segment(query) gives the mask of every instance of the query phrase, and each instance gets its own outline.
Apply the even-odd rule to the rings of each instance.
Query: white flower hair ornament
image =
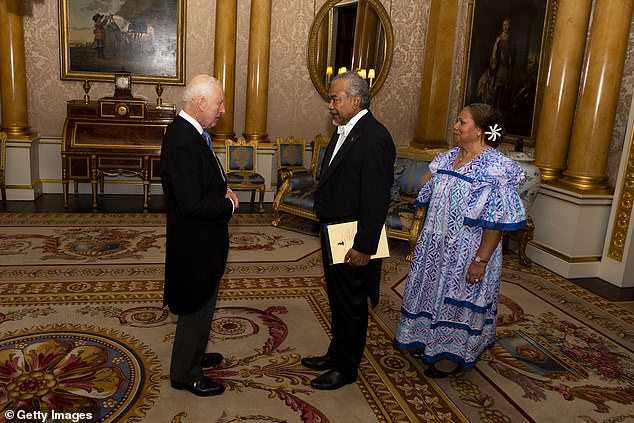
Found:
[[[497,138],[502,136],[501,132],[502,128],[496,123],[495,125],[490,125],[489,127],[489,131],[485,131],[485,135],[487,135],[487,140],[494,142],[496,142]]]

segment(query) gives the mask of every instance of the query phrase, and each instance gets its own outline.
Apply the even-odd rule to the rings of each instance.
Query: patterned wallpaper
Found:
[[[318,133],[330,133],[332,129],[325,102],[314,88],[308,74],[306,53],[308,34],[315,14],[325,0],[274,0],[272,7],[269,96],[267,131],[270,138],[293,136],[310,140]],[[58,18],[57,2],[49,1],[31,2],[24,20],[25,34],[28,97],[30,126],[44,137],[60,137],[65,117],[65,104],[67,100],[83,98],[82,81],[60,81]],[[393,21],[396,49],[391,72],[382,89],[373,100],[372,112],[390,129],[397,145],[408,145],[414,134],[421,74],[424,31],[424,16],[427,12],[429,0],[413,2],[409,0],[381,0]],[[215,0],[187,0],[186,73],[187,78],[197,73],[213,71],[213,53],[215,22]],[[238,0],[235,108],[234,115],[234,133],[243,135],[245,124],[246,92],[249,26],[251,1]],[[113,87],[108,83],[94,82],[90,94],[93,99],[112,95]],[[156,97],[153,85],[133,84],[133,94],[154,101]],[[178,104],[182,87],[166,86],[162,98],[167,102]]]
[[[324,101],[313,87],[307,71],[306,47],[308,35],[314,15],[326,0],[272,0],[269,96],[267,131],[270,139],[289,136],[310,139],[318,133],[330,133],[332,128]],[[418,107],[426,31],[431,0],[380,0],[390,16],[394,30],[395,50],[391,71],[382,88],[373,99],[371,110],[389,129],[397,145],[406,147],[414,137]],[[58,1],[26,0],[24,4],[24,16],[29,123],[43,137],[54,139],[61,136],[67,100],[83,98],[82,82],[60,80],[58,13]],[[197,73],[212,72],[215,22],[215,0],[187,0],[186,58],[185,67],[187,78]],[[248,38],[251,0],[238,0],[237,49],[234,132],[240,136],[244,131]],[[626,62],[609,156],[607,173],[613,184],[616,177],[634,90],[634,48],[630,47]],[[452,118],[459,112],[461,75],[464,62],[468,0],[460,0],[457,44],[454,53],[454,68],[447,131],[449,136]],[[90,93],[93,99],[113,94],[113,86],[108,83],[94,83]],[[137,84],[133,86],[133,94],[154,101],[156,96],[153,86]],[[182,87],[166,86],[163,95],[164,101],[178,104]],[[634,46],[634,32],[630,32],[629,46]]]

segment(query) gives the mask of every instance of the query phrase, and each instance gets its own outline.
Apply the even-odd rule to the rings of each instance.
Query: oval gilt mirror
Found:
[[[393,34],[389,16],[379,0],[328,0],[320,9],[316,15],[310,31],[308,43],[308,69],[312,82],[321,96],[328,102],[328,88],[331,78],[343,68],[356,71],[366,78],[370,86],[371,97],[380,89],[388,74],[393,55]]]

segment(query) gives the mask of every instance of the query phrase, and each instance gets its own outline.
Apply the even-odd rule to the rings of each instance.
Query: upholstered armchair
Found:
[[[293,137],[286,138],[277,138],[276,141],[277,165],[278,173],[288,170],[297,171],[304,171],[308,172],[308,170],[305,166],[304,157],[306,141],[303,139],[297,139]]]
[[[257,173],[257,145],[256,141],[252,140],[248,142],[242,137],[237,140],[228,139],[225,141],[226,153],[226,174],[228,187],[235,191],[240,190],[251,191],[251,204],[253,205],[255,198],[255,192],[259,190],[259,212],[265,212],[263,202],[265,191],[265,180],[263,176]]]
[[[293,214],[313,220],[317,220],[314,211],[314,192],[317,186],[320,171],[326,148],[330,140],[329,136],[321,135],[317,135],[313,141],[312,155],[310,168],[307,170],[300,168],[293,169],[287,167],[279,171],[278,176],[278,190],[273,203],[274,219],[271,224],[274,226],[279,226],[284,214]]]
[[[429,165],[437,153],[443,150],[421,150],[409,148],[398,148],[394,168],[394,181],[391,191],[391,199],[386,220],[386,230],[388,237],[408,241],[410,251],[407,257],[410,261],[424,221],[426,209],[415,207],[414,202],[420,190],[430,177]]]

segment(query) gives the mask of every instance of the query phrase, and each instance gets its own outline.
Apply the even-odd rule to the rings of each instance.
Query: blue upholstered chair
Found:
[[[278,190],[273,203],[274,219],[272,222],[273,227],[279,225],[284,214],[293,214],[313,220],[317,220],[314,210],[314,192],[317,186],[321,166],[330,137],[323,135],[317,135],[314,139],[312,145],[312,157],[310,167],[308,171],[300,169],[285,169],[279,173],[278,186]]]
[[[429,164],[440,150],[419,150],[408,148],[398,148],[397,156],[394,167],[394,180],[391,192],[391,199],[386,220],[387,237],[404,240],[409,243],[410,249],[407,259],[411,260],[412,254],[423,224],[426,210],[414,206],[414,201],[422,187],[430,177]]]
[[[264,212],[263,202],[265,191],[265,180],[263,176],[257,173],[257,144],[255,140],[247,142],[242,136],[237,140],[228,139],[225,141],[226,153],[226,174],[228,187],[235,191],[240,190],[251,191],[251,204],[254,203],[256,190],[260,192],[259,199],[259,211]]]
[[[310,169],[306,168],[304,159],[306,142],[305,139],[296,139],[292,136],[287,138],[276,138],[276,145],[277,167],[277,184],[278,190],[281,185],[286,173],[290,171],[295,174],[308,173]]]
[[[296,139],[292,136],[287,138],[276,138],[277,166],[278,172],[286,170],[300,171],[302,170],[309,171],[305,166],[304,159],[305,146],[306,142],[304,139]]]

